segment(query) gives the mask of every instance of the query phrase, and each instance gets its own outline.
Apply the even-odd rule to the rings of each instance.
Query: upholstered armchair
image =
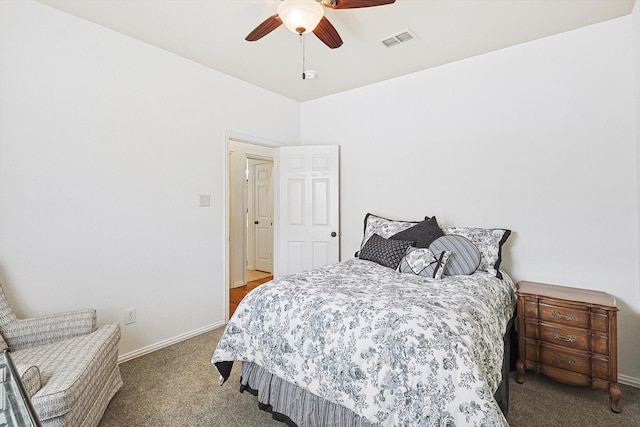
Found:
[[[93,427],[97,426],[109,402],[122,385],[120,373],[117,363],[117,345],[120,338],[120,328],[118,323],[96,327],[96,311],[91,309],[69,312],[19,320],[9,306],[3,291],[0,286],[0,347],[10,347],[11,355],[35,410],[43,426]]]

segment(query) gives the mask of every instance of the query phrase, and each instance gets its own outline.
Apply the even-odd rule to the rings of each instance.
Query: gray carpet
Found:
[[[109,405],[98,427],[149,426],[236,427],[269,426],[286,427],[281,423],[272,420],[271,415],[258,409],[256,397],[248,393],[239,393],[239,364],[235,364],[231,377],[225,385],[219,387],[217,372],[209,360],[223,329],[221,328],[121,364],[120,366],[124,384]],[[528,373],[522,386],[511,379],[510,384],[511,396],[508,420],[512,427],[544,426],[581,427],[595,426],[640,427],[640,389],[622,385],[621,414],[614,414],[608,408],[608,396],[605,392],[559,384],[539,375]]]

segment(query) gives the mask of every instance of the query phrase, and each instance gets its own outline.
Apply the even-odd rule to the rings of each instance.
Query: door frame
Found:
[[[222,300],[224,301],[224,313],[225,325],[229,321],[229,310],[230,250],[230,217],[229,213],[230,205],[229,177],[230,141],[234,141],[276,149],[286,144],[281,142],[264,138],[239,133],[231,131],[224,131],[224,144],[222,144],[224,150],[222,170],[223,172],[223,187],[222,191],[224,204],[223,209],[224,220],[223,223],[223,274],[224,292]],[[278,236],[278,210],[279,192],[276,185],[274,185],[274,251],[274,260],[276,259],[277,249],[279,241]],[[274,158],[273,171],[274,182],[277,182],[278,172],[278,168],[277,163]]]

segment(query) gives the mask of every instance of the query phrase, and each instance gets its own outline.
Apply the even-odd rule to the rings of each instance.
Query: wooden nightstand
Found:
[[[518,285],[517,311],[519,332],[519,358],[516,365],[518,383],[524,383],[525,370],[536,370],[557,381],[568,384],[586,386],[607,391],[611,410],[618,413],[621,392],[617,382],[617,316],[618,308],[612,295],[603,292],[521,281]]]

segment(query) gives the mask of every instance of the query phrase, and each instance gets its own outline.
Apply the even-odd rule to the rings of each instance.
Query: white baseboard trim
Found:
[[[232,288],[234,288],[246,285],[247,284],[243,281],[238,281],[233,284]]]
[[[213,330],[225,325],[224,321],[206,326],[174,337],[142,348],[119,356],[118,359],[118,363],[122,363],[153,352],[163,348],[180,342],[185,340]]]
[[[619,383],[631,386],[638,388],[640,388],[640,378],[637,378],[625,375],[620,374],[619,373],[618,378]]]

